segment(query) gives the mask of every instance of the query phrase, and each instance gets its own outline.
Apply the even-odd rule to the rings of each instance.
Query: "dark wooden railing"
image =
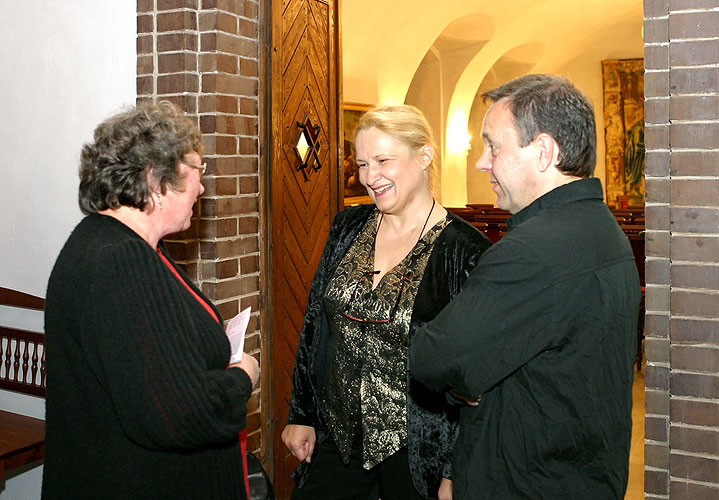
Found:
[[[0,388],[42,397],[45,397],[45,367],[44,334],[36,332],[4,327],[0,327],[0,341],[2,345],[2,352],[0,352],[0,364],[2,368],[0,375]]]
[[[467,221],[482,232],[493,242],[497,242],[506,233],[507,229],[506,219],[511,215],[509,212],[496,208],[492,205],[480,204],[469,204],[464,207],[456,207],[447,209]]]
[[[44,333],[35,332],[7,327],[0,327],[0,389],[13,391],[34,396],[45,397],[45,366]],[[41,460],[44,455],[45,427],[44,420],[34,418],[0,409],[0,482],[4,481],[4,471]],[[42,298],[5,288],[0,288],[0,305],[40,310],[45,306]]]

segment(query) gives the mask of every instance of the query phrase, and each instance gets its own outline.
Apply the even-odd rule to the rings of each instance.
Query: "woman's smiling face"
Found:
[[[407,146],[394,138],[375,127],[359,131],[355,139],[355,155],[359,173],[359,180],[381,212],[388,213],[394,213],[401,212],[418,191],[425,189],[426,179],[425,168],[417,155],[413,155]]]

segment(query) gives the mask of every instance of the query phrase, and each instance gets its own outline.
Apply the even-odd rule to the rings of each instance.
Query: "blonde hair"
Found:
[[[352,144],[352,154],[356,157],[355,144],[358,133],[374,127],[408,147],[412,155],[417,155],[423,146],[430,145],[436,151],[435,143],[431,128],[422,112],[416,107],[409,105],[378,105],[366,111],[360,118],[354,133]]]

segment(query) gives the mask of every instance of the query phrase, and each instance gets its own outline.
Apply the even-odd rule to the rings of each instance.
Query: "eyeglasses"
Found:
[[[181,159],[180,163],[191,167],[200,170],[201,174],[201,176],[205,174],[207,166],[207,164],[206,163],[198,164],[193,163],[182,160]]]
[[[350,299],[346,304],[343,316],[349,319],[360,323],[379,324],[389,323],[393,321],[399,305],[407,277],[404,273],[401,278],[397,297],[391,309],[387,318],[375,319],[367,319],[359,318],[348,313],[350,305],[356,303],[356,296],[359,285],[363,278],[370,277],[379,272],[380,271],[370,271],[362,273],[362,277],[357,280]]]

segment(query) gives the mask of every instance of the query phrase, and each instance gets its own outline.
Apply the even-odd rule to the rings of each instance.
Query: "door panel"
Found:
[[[289,453],[280,438],[287,417],[294,357],[309,289],[328,232],[332,217],[339,207],[339,103],[338,44],[336,0],[273,0],[272,9],[273,40],[271,54],[272,110],[272,148],[270,217],[271,221],[271,346],[272,393],[270,398],[273,468],[273,477],[277,498],[281,500],[288,498],[292,488],[291,472],[298,463]],[[302,122],[306,115],[313,124],[319,125],[318,142],[319,170],[308,169],[304,172],[296,170],[299,161],[292,147],[299,131],[297,123]]]

